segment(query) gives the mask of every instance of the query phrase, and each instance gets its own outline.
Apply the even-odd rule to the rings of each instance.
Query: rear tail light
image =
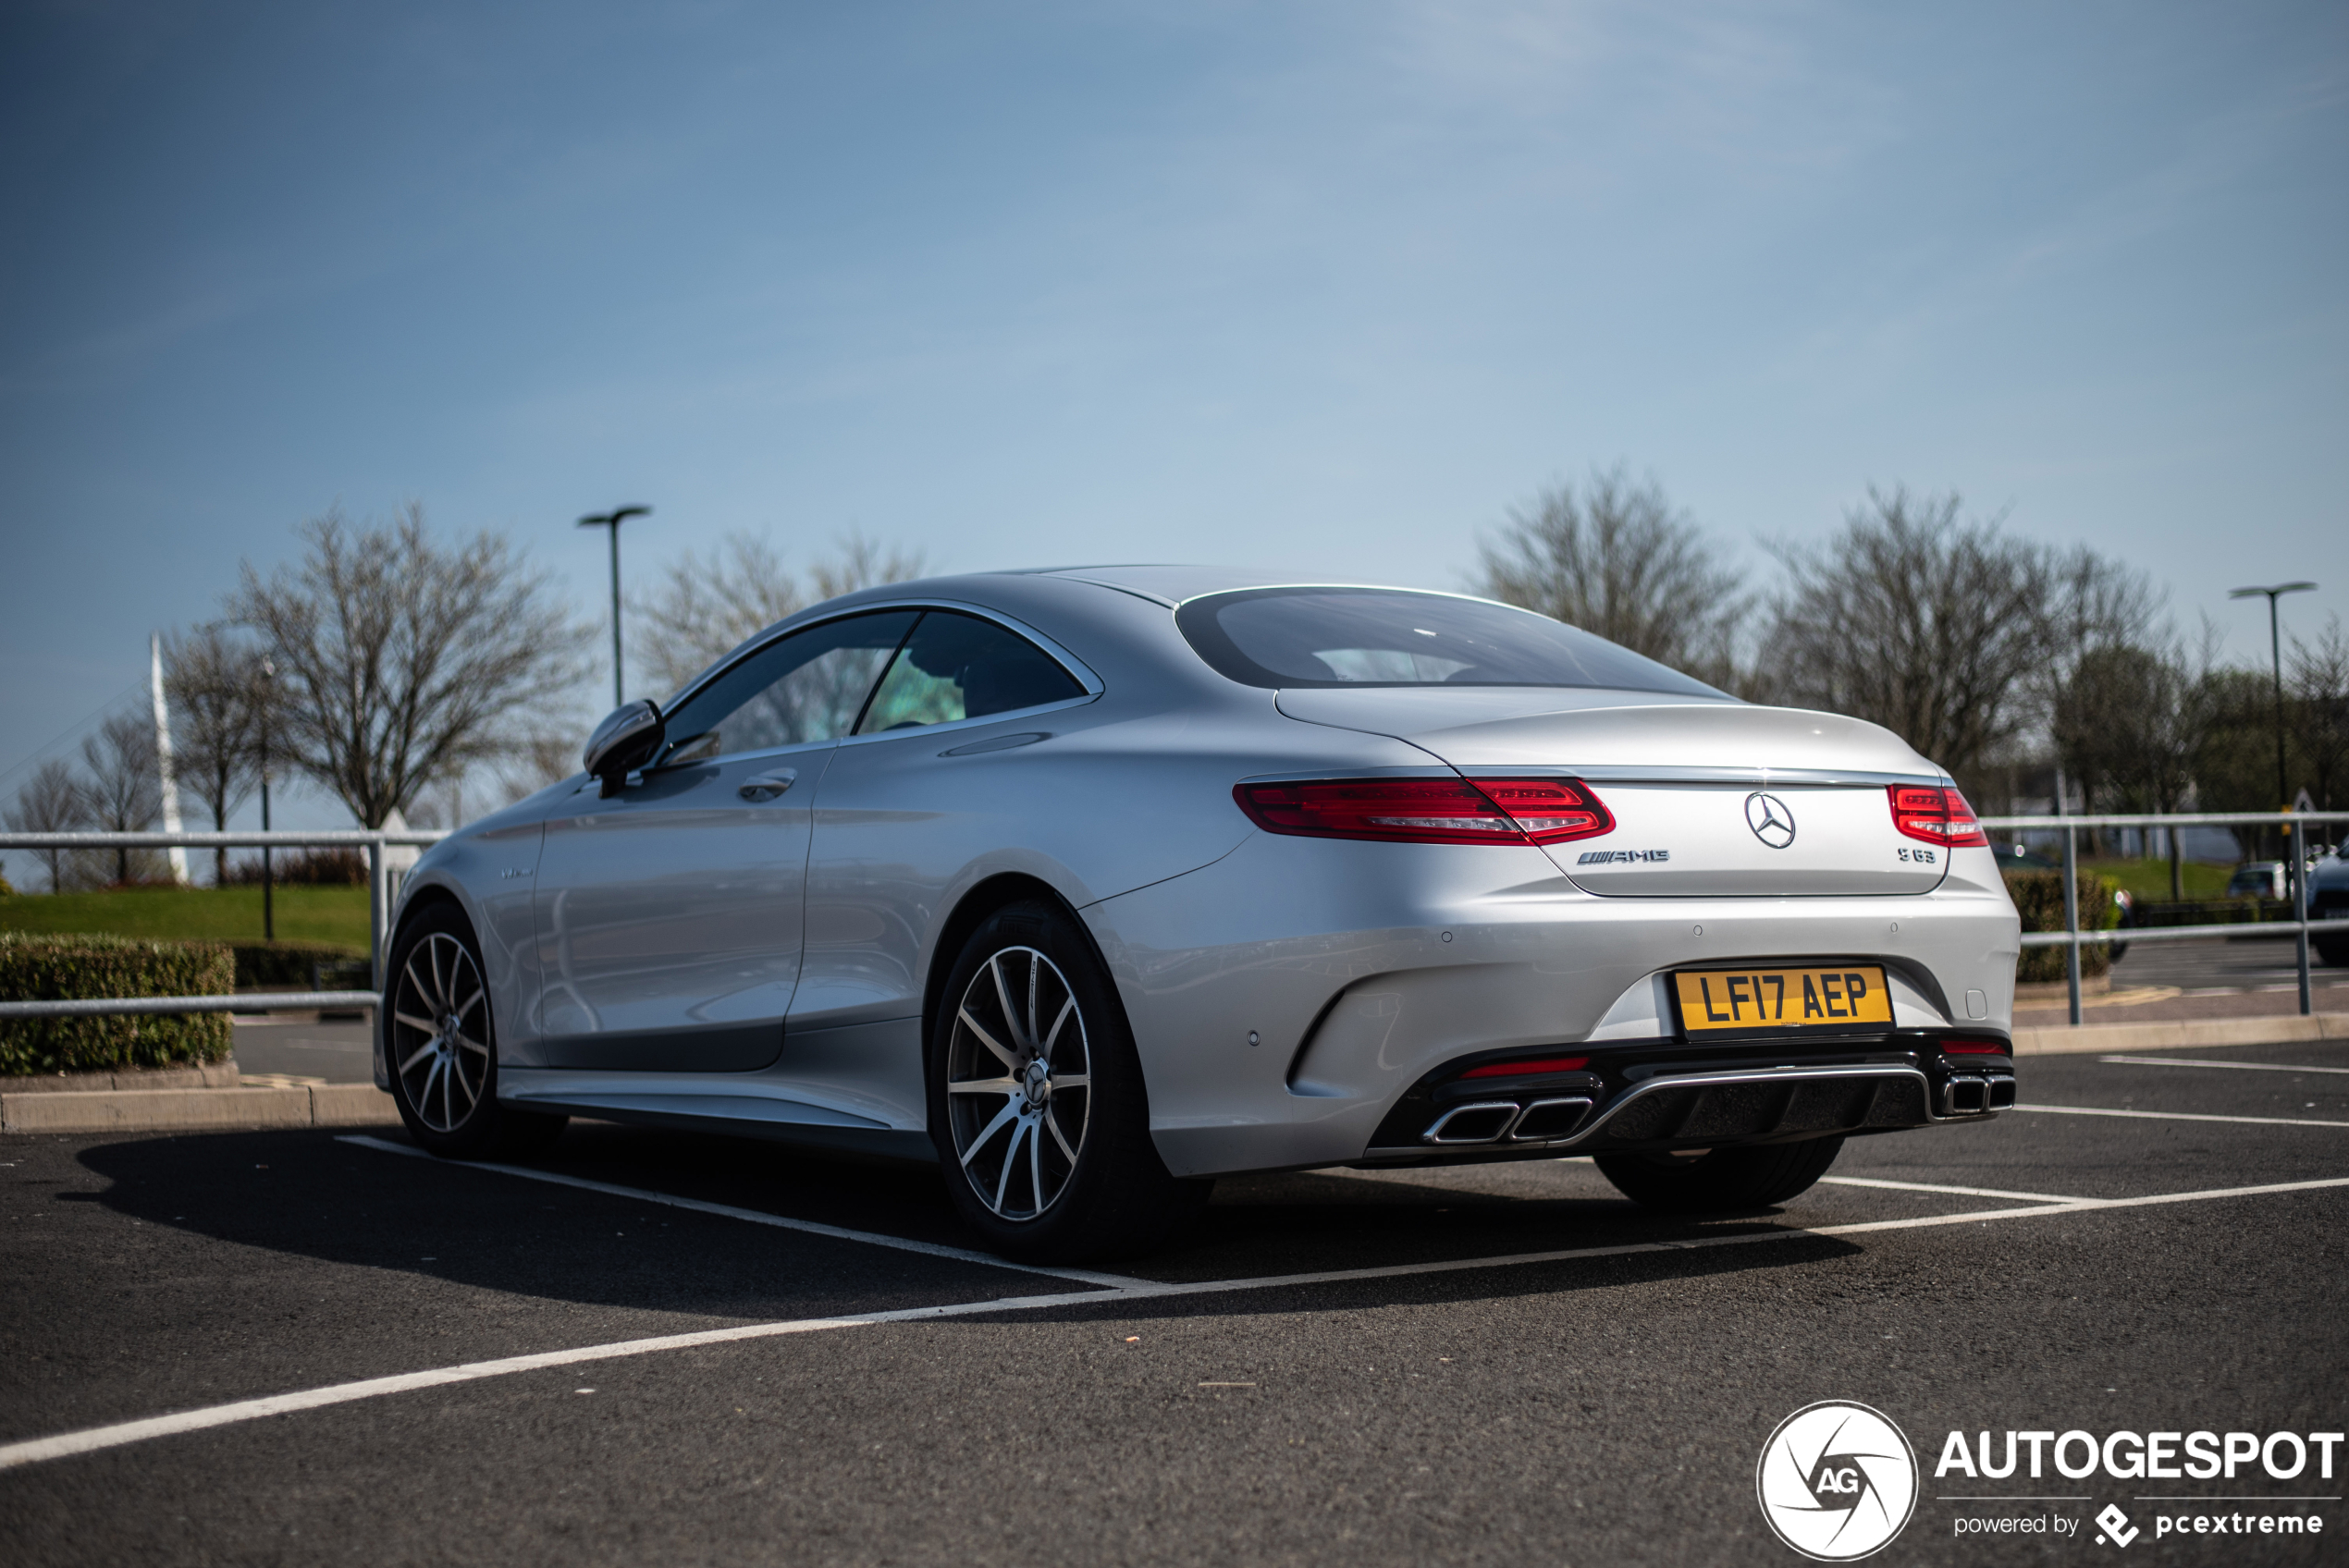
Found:
[[[1460,1079],[1474,1079],[1523,1076],[1536,1074],[1581,1071],[1588,1066],[1589,1057],[1583,1056],[1489,1063],[1470,1069],[1458,1075]]]
[[[2011,1047],[2004,1043],[1983,1039],[1944,1039],[1939,1046],[1944,1052],[1955,1054],[2011,1054]]]
[[[1409,842],[1548,844],[1605,834],[1616,826],[1606,809],[1589,790],[1574,780],[1392,778],[1321,780],[1237,785],[1235,801],[1261,828],[1279,834]]]
[[[1954,788],[1893,785],[1888,789],[1895,827],[1904,836],[1953,848],[1986,846],[1987,838],[1962,793]]]

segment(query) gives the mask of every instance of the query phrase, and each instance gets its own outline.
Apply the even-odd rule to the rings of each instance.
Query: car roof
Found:
[[[1036,569],[1019,575],[1052,576],[1117,589],[1172,606],[1204,594],[1254,588],[1297,585],[1393,588],[1396,585],[1261,569],[1167,563],[1132,563]]]

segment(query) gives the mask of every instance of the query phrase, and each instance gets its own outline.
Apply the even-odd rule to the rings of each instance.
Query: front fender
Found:
[[[390,925],[389,953],[412,913],[427,900],[455,900],[473,928],[490,993],[494,1036],[500,1066],[536,1066],[536,1041],[528,1024],[537,973],[533,892],[545,832],[544,822],[534,821],[465,831],[433,846],[403,880]],[[390,1088],[387,1047],[390,998],[397,977],[386,974],[372,1041],[375,1082],[381,1090]]]

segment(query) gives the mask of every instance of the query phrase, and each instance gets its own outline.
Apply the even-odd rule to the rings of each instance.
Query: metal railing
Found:
[[[0,1001],[0,1018],[172,1014],[378,1006],[383,981],[390,912],[397,890],[385,851],[392,846],[427,846],[446,836],[439,831],[337,830],[247,832],[128,832],[0,833],[0,850],[196,849],[341,847],[364,849],[367,857],[370,906],[370,974],[374,990],[250,993],[231,996],[17,1001]]]
[[[391,846],[427,846],[446,836],[438,831],[320,830],[316,831],[139,833],[0,833],[0,849],[39,850],[353,847],[366,850],[369,868],[371,973],[375,990],[255,994],[227,997],[163,998],[0,1002],[0,1018],[239,1011],[379,1005],[389,915],[396,891],[384,851]],[[2244,826],[2298,827],[2349,823],[2349,812],[1991,816],[1980,819],[1986,831],[2062,834],[2066,922],[2064,931],[2023,934],[2023,947],[2066,946],[2070,1023],[2082,1023],[2081,952],[2087,945],[2243,936],[2242,924],[2084,931],[2079,925],[2077,836],[2081,829],[2220,827]],[[2308,916],[2306,875],[2294,874],[2294,920],[2266,923],[2266,929],[2288,928],[2296,934],[2299,1004],[2303,1015],[2313,1011],[2309,940],[2312,931],[2349,931],[2349,919],[2311,920]],[[2305,835],[2298,834],[2288,859],[2305,859]]]
[[[2262,923],[2264,931],[2293,930],[2296,935],[2299,1013],[2305,1016],[2313,1011],[2309,935],[2316,931],[2349,931],[2349,919],[2311,920],[2307,910],[2306,833],[2293,830],[2324,824],[2349,823],[2349,812],[2299,813],[2271,812],[1982,817],[1982,827],[1992,832],[2061,832],[2063,840],[2065,928],[2062,932],[2025,933],[2021,939],[2024,947],[2066,946],[2070,1023],[2082,1024],[2081,953],[2085,945],[2244,936],[2246,928],[2240,923],[2083,931],[2079,921],[2077,838],[2080,829],[2154,828],[2227,827],[2245,825],[2284,828],[2290,844],[2285,855],[2294,897],[2294,920]]]

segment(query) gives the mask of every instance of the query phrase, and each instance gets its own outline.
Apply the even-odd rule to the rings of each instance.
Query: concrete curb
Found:
[[[6,1080],[6,1096],[80,1092],[234,1088],[240,1086],[240,1070],[232,1058],[219,1061],[170,1068],[142,1068],[94,1072],[31,1075]]]
[[[21,1133],[162,1132],[397,1124],[400,1119],[390,1096],[363,1083],[308,1086],[17,1092],[0,1095],[0,1131]]]
[[[2016,1028],[2012,1034],[2017,1057],[2025,1056],[2288,1043],[2349,1037],[2349,1013],[2331,1012],[2306,1016],[2292,1015]]]

